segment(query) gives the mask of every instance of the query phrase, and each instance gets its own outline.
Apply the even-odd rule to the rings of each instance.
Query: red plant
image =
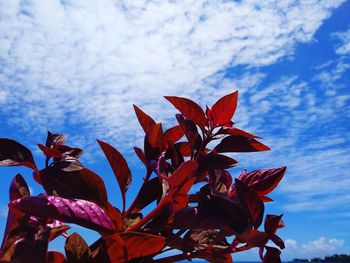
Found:
[[[231,120],[236,110],[238,93],[234,92],[222,98],[204,112],[199,105],[189,99],[180,97],[164,97],[181,112],[175,116],[179,124],[163,132],[162,123],[157,123],[139,108],[134,105],[137,117],[145,133],[144,149],[134,148],[137,155],[147,170],[141,187],[130,207],[126,207],[126,193],[132,180],[131,172],[125,159],[115,148],[103,141],[98,141],[114,173],[122,195],[122,204],[121,211],[109,202],[105,186],[101,177],[81,164],[78,159],[83,150],[65,145],[66,138],[60,134],[48,133],[45,145],[37,145],[46,157],[44,169],[38,170],[30,151],[18,142],[8,139],[0,139],[0,166],[26,166],[34,170],[33,177],[47,192],[37,196],[30,196],[27,184],[20,174],[15,175],[10,187],[10,201],[7,222],[0,253],[0,262],[52,263],[101,262],[154,262],[163,263],[200,258],[212,262],[232,262],[231,254],[257,247],[260,248],[260,256],[263,262],[280,262],[280,249],[266,245],[269,239],[282,250],[285,244],[276,234],[277,229],[283,227],[282,215],[265,215],[264,230],[259,230],[264,217],[264,202],[272,201],[267,195],[275,188],[284,175],[286,168],[264,169],[250,172],[244,171],[234,181],[227,169],[237,166],[237,161],[222,153],[233,152],[252,152],[270,150],[267,146],[258,141],[260,137],[236,128]],[[101,237],[89,247],[80,234],[74,233],[68,236],[66,232],[70,227],[64,223],[74,223],[99,232]],[[48,242],[61,235],[66,236],[65,255],[55,251],[48,251]],[[197,183],[205,183],[198,192],[189,191]],[[165,252],[175,249],[180,252],[176,255],[168,256]],[[149,213],[144,213],[144,208],[154,204]],[[218,142],[214,148],[209,147],[209,142]]]

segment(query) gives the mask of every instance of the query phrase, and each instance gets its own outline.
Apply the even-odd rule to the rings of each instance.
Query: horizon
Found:
[[[138,189],[145,171],[133,152],[132,146],[141,146],[143,133],[132,108],[134,103],[167,128],[176,123],[174,116],[177,112],[163,97],[168,95],[183,96],[198,102],[202,106],[211,105],[222,96],[238,90],[238,104],[234,119],[237,127],[262,137],[261,142],[269,146],[272,151],[233,155],[239,164],[229,171],[237,177],[243,169],[251,170],[287,166],[286,175],[271,197],[275,202],[265,204],[268,214],[282,214],[286,227],[279,231],[279,236],[285,241],[286,249],[282,253],[282,261],[288,261],[297,258],[309,258],[350,253],[350,198],[349,186],[350,152],[350,0],[272,1],[195,1],[191,2],[169,1],[158,3],[151,1],[133,1],[129,2],[105,0],[93,4],[83,0],[66,0],[37,3],[0,0],[0,122],[0,136],[16,140],[31,149],[39,167],[43,167],[44,159],[36,145],[45,142],[47,131],[68,135],[68,145],[84,148],[82,162],[95,171],[105,180],[109,198],[114,205],[121,207],[119,190],[109,165],[95,139],[105,140],[122,152],[128,162],[133,174],[133,182],[127,194],[127,205]],[[14,174],[21,171],[35,195],[44,192],[33,180],[29,168],[1,167],[0,202],[0,232],[3,233],[7,214],[8,188]],[[258,261],[258,251],[254,250],[232,255],[236,261]],[[75,227],[90,243],[98,236],[94,232]],[[63,250],[63,238],[49,245],[51,249]]]

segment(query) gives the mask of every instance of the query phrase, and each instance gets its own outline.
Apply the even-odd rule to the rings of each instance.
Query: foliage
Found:
[[[221,98],[211,107],[203,111],[198,104],[187,98],[171,96],[165,98],[181,112],[175,116],[179,124],[164,131],[161,123],[157,123],[138,107],[134,106],[137,117],[145,133],[143,149],[135,147],[135,151],[147,171],[139,191],[131,205],[126,208],[126,194],[132,179],[132,174],[126,161],[119,151],[108,143],[98,140],[115,176],[122,195],[122,206],[120,210],[112,205],[108,199],[105,185],[101,177],[84,166],[78,159],[82,153],[81,149],[67,146],[65,136],[48,132],[46,143],[37,145],[45,156],[45,168],[38,168],[30,151],[18,142],[8,139],[0,139],[0,166],[25,166],[33,169],[34,179],[45,189],[45,194],[30,196],[29,189],[22,175],[16,174],[10,186],[10,201],[7,223],[0,254],[0,262],[45,262],[49,263],[104,262],[174,262],[199,258],[214,262],[232,262],[231,254],[258,247],[262,261],[271,263],[280,262],[280,249],[284,249],[284,243],[275,233],[283,226],[282,215],[266,215],[263,230],[258,228],[263,224],[264,202],[273,201],[267,196],[277,185],[285,174],[286,167],[258,170],[250,172],[244,170],[234,181],[228,169],[237,165],[237,161],[222,153],[266,151],[270,148],[258,141],[259,137],[235,127],[232,119],[236,109],[238,93],[234,92]],[[77,232],[67,236],[66,232],[70,227],[65,223],[73,223],[99,232],[100,238],[89,246]],[[61,235],[66,236],[65,255],[56,251],[48,251],[48,242]],[[165,252],[175,249],[181,253],[169,257]],[[190,190],[198,183],[205,184],[196,192]],[[277,247],[266,246],[270,239]]]

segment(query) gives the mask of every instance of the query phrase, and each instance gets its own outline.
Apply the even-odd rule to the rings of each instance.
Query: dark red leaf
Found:
[[[266,254],[265,254],[263,259],[263,263],[281,263],[280,254],[282,253],[277,248],[271,247],[266,246]]]
[[[276,233],[277,229],[284,226],[281,225],[282,219],[283,214],[278,216],[276,215],[266,215],[264,225],[265,232],[269,234],[269,235],[273,235]]]
[[[92,171],[86,168],[79,170],[68,172],[64,171],[59,167],[58,163],[54,163],[56,164],[40,171],[40,177],[42,184],[44,188],[48,194],[56,194],[62,197],[69,198],[77,198],[92,201],[106,208],[108,207],[107,194],[106,189],[103,180],[99,176]]]
[[[109,261],[112,263],[121,263],[128,262],[128,252],[124,242],[118,234],[114,234],[104,239],[105,248],[102,245],[103,250],[105,249],[108,254]],[[101,262],[105,263],[107,261],[105,260],[101,261],[96,261],[97,263]],[[103,251],[102,252],[102,258],[103,256]]]
[[[184,159],[181,153],[169,139],[168,142],[168,149],[165,155],[166,160],[167,159],[170,158],[172,163],[172,165],[174,168],[175,169],[179,167],[184,161]]]
[[[92,261],[92,254],[88,245],[86,242],[78,233],[75,232],[69,236],[66,240],[65,245],[65,251],[68,263],[91,263]]]
[[[284,241],[278,236],[276,235],[271,236],[270,238],[280,249],[284,249],[285,247]]]
[[[225,170],[220,169],[218,170],[213,170],[209,171],[209,184],[212,188],[213,189],[218,192],[226,192],[229,190],[232,183],[232,177],[230,173]]]
[[[212,106],[211,111],[211,115],[213,119],[214,124],[221,125],[222,125],[226,124],[230,122],[236,110],[238,97],[238,91],[236,91],[232,93],[225,96],[221,98]]]
[[[177,141],[183,137],[184,133],[183,129],[178,125],[174,126],[175,127],[170,128],[164,132],[164,136],[173,143],[177,142]]]
[[[264,204],[256,193],[251,189],[244,183],[238,179],[235,179],[235,187],[237,194],[237,195],[240,200],[246,207],[249,212],[250,218],[252,223],[255,228],[257,228],[261,225],[263,217],[264,211]]]
[[[17,228],[11,231],[8,238],[4,244],[0,253],[0,263],[8,263],[12,262],[19,263],[30,263],[45,262],[46,258],[46,254],[48,246],[49,230],[26,226]]]
[[[197,169],[198,168],[198,164],[197,162],[193,160],[189,160],[180,165],[174,172],[174,173],[167,178],[166,179],[170,187],[171,188],[175,188],[182,184],[185,180],[190,178]]]
[[[125,195],[132,180],[132,177],[131,172],[128,165],[126,161],[120,152],[110,145],[102,141],[98,140],[97,140],[100,146],[105,154],[112,169],[116,178],[120,188],[123,201],[123,212],[125,208]]]
[[[17,174],[12,181],[10,186],[9,193],[9,197],[10,201],[13,201],[19,198],[20,198],[31,195],[27,184],[21,174]]]
[[[165,243],[166,239],[164,237],[152,235],[151,234],[136,232],[125,232],[120,234],[120,236],[123,240],[127,249],[129,261],[130,259],[148,256],[157,253],[165,247]]]
[[[37,171],[37,167],[34,161],[31,151],[27,148],[21,144],[13,140],[5,138],[0,138],[0,166],[25,166]]]
[[[177,152],[182,153],[180,154],[184,157],[188,157],[191,156],[191,147],[189,142],[177,142],[179,143],[175,143],[174,146]],[[170,158],[170,152],[169,147],[166,153],[165,158],[168,159]]]
[[[134,200],[135,204],[133,212],[136,213],[138,212],[151,203],[156,200],[160,199],[162,195],[162,186],[158,178],[159,177],[156,177],[145,183],[142,186],[135,201]]]
[[[135,112],[141,126],[145,132],[146,134],[151,125],[152,126],[157,123],[148,115],[144,112],[138,107],[135,105],[133,105]]]
[[[177,114],[176,117],[180,125],[183,130],[186,137],[189,143],[190,143],[191,149],[192,154],[194,154],[196,150],[198,150],[200,147],[202,143],[202,139],[198,132],[197,127],[193,121],[191,120],[185,119],[181,114]]]
[[[78,199],[68,199],[55,196],[48,196],[40,195],[42,196],[29,197],[25,197],[11,202],[9,206],[22,212],[30,214],[34,216],[50,218],[60,220],[69,223],[73,223],[95,230],[103,232],[111,232],[115,230],[114,224],[113,223],[104,210],[94,203],[89,201]]]
[[[251,229],[249,230],[235,236],[241,243],[247,243],[250,245],[255,247],[259,247],[263,246],[268,242],[269,236],[264,232],[259,231],[255,229]]]
[[[251,139],[262,138],[258,136],[247,132],[237,128],[229,127],[222,127],[218,132],[218,134],[221,134],[234,135],[246,137]]]
[[[47,254],[46,258],[46,262],[44,263],[67,263],[65,256],[59,252],[55,251],[49,251]]]
[[[48,133],[46,141],[45,146],[49,148],[53,147],[54,149],[56,146],[63,145],[64,145],[67,139],[63,134],[55,134],[48,131]]]
[[[186,98],[173,96],[165,96],[165,97],[169,102],[173,104],[175,108],[176,108],[188,119],[192,121],[200,127],[203,132],[207,123],[207,121],[205,115],[202,109],[198,104],[191,100]]]
[[[187,181],[176,193],[173,197],[172,201],[171,202],[172,208],[172,212],[175,213],[188,206],[189,198],[189,197],[188,193],[191,188],[195,182],[196,180],[196,178],[195,177],[190,180]]]
[[[280,168],[262,169],[253,171],[249,173],[245,171],[243,171],[239,177],[240,180],[245,183],[260,195],[263,196],[271,192],[279,183],[283,177],[285,173],[286,169],[286,167],[282,167]]]
[[[225,152],[248,152],[265,151],[270,150],[270,148],[254,139],[250,139],[246,137],[242,136],[235,135],[231,135],[223,139],[214,149],[215,151],[220,153]]]
[[[134,147],[134,150],[136,154],[141,161],[145,166],[147,169],[149,165],[145,155],[143,151],[141,151],[143,150],[137,147]]]
[[[146,158],[149,162],[152,160],[157,160],[161,153],[163,152],[164,146],[165,141],[161,123],[159,123],[151,126],[146,134],[144,142],[144,149]]]
[[[217,169],[227,169],[235,166],[239,163],[235,160],[227,156],[219,154],[208,154],[210,155],[201,156],[199,160],[199,168],[201,171],[205,171]]]

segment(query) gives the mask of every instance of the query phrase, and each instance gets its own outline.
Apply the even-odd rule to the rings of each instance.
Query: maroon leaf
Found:
[[[256,247],[260,247],[265,245],[268,242],[269,236],[264,232],[259,231],[255,229],[251,229],[249,230],[244,232],[238,235],[236,235],[236,238],[242,243],[247,243],[252,246]]]
[[[12,230],[2,249],[0,253],[0,262],[3,263],[15,262],[18,263],[30,263],[45,262],[46,258],[46,254],[48,245],[49,231],[44,229],[40,229],[33,227],[25,226],[27,227],[20,227]]]
[[[191,147],[191,151],[193,155],[197,149],[198,150],[200,147],[202,143],[202,139],[198,132],[197,127],[192,120],[185,119],[181,114],[177,114],[176,117],[180,125],[183,130],[185,135],[189,142]]]
[[[254,139],[252,139],[242,136],[236,135],[232,135],[223,139],[214,149],[215,151],[220,153],[225,152],[248,152],[265,151],[270,150],[270,148]]]
[[[0,138],[0,166],[25,166],[30,168],[34,170],[37,170],[37,168],[30,150],[21,144],[13,140],[5,138]]]
[[[165,97],[169,102],[173,104],[175,108],[176,108],[188,119],[192,121],[200,127],[203,132],[207,123],[207,121],[205,115],[202,109],[198,104],[191,100],[186,98],[173,96],[165,96]]]
[[[285,247],[284,241],[278,236],[276,235],[271,236],[270,238],[280,249],[284,249]]]
[[[40,171],[40,177],[42,184],[44,188],[48,194],[56,194],[62,197],[69,198],[77,198],[92,201],[106,208],[108,207],[107,194],[106,189],[103,180],[99,176],[92,171],[86,168],[83,168],[79,170],[67,172],[62,170],[57,162],[55,165]]]
[[[218,132],[218,134],[221,134],[234,135],[246,137],[251,139],[258,138],[262,138],[258,136],[247,132],[237,128],[229,127],[222,127]]]
[[[171,188],[175,188],[180,185],[187,179],[189,179],[192,174],[196,171],[198,167],[198,163],[197,162],[193,160],[189,160],[180,165],[174,172],[174,173],[167,178],[165,179],[167,180],[170,187]]]
[[[113,223],[104,210],[94,203],[89,201],[78,199],[68,199],[55,196],[48,196],[40,195],[42,196],[29,197],[25,197],[11,202],[9,207],[39,217],[45,217],[60,220],[69,223],[73,223],[95,230],[103,232],[111,232],[115,230]]]
[[[235,179],[235,187],[237,194],[237,195],[241,202],[245,205],[249,212],[250,218],[254,227],[257,228],[261,225],[263,217],[264,211],[264,204],[256,193],[245,184],[238,179]]]
[[[145,166],[147,168],[148,168],[148,164],[149,165],[145,155],[143,151],[141,151],[143,150],[137,147],[134,147],[134,150],[136,154],[141,161]]]
[[[123,203],[123,212],[125,209],[125,195],[132,180],[132,177],[131,172],[127,163],[123,156],[115,148],[108,144],[102,141],[98,140],[97,140],[99,144],[106,156],[113,171],[119,185],[121,192]]]
[[[21,174],[17,174],[12,181],[10,187],[9,191],[9,195],[10,201],[13,201],[19,198],[20,198],[31,195],[27,184]]]
[[[172,201],[171,202],[172,208],[172,212],[175,213],[188,206],[189,198],[189,197],[188,193],[191,188],[193,185],[196,179],[195,177],[190,180],[189,180],[185,183],[183,185],[176,193],[173,197]]]
[[[68,263],[87,263],[92,262],[92,254],[88,245],[85,241],[78,233],[75,232],[69,236],[66,240],[65,245],[65,251]]]
[[[157,123],[148,115],[144,112],[138,107],[135,105],[133,105],[135,112],[141,126],[145,132],[146,134],[151,125],[152,126]]]
[[[148,256],[157,253],[165,247],[165,243],[166,239],[163,237],[144,233],[136,232],[127,232],[119,234],[123,240],[127,249],[129,261],[130,259]]]
[[[118,234],[114,234],[104,239],[104,246],[102,244],[102,255],[98,255],[104,259],[105,260],[101,261],[95,260],[95,262],[101,262],[105,263],[107,261],[102,257],[104,257],[103,252],[105,246],[108,259],[111,263],[121,263],[128,262],[128,252],[124,242]]]
[[[277,248],[271,247],[266,246],[266,254],[265,254],[263,259],[263,263],[281,263],[280,254],[282,253]]]
[[[49,251],[47,254],[46,258],[46,262],[44,263],[67,263],[65,256],[59,252],[55,251]]]
[[[183,129],[178,125],[175,126],[171,128],[170,128],[164,132],[164,136],[172,142],[174,143],[176,142],[183,137],[184,133]]]
[[[165,141],[161,123],[159,123],[151,126],[146,134],[144,142],[144,147],[146,159],[147,159],[149,163],[151,160],[157,160],[163,150]]]
[[[283,214],[278,216],[276,215],[266,215],[264,225],[265,232],[269,234],[269,235],[273,235],[276,233],[277,229],[283,227],[284,225],[282,218]]]
[[[138,212],[151,203],[156,200],[160,199],[162,195],[162,186],[158,178],[159,177],[156,177],[145,183],[143,185],[141,188],[135,201],[134,212],[136,213]]]
[[[221,125],[222,125],[226,124],[230,122],[235,112],[237,105],[238,95],[238,91],[236,91],[223,97],[218,100],[212,107],[211,111],[211,115],[213,119],[214,124]]]
[[[282,167],[280,168],[262,169],[253,171],[249,173],[245,171],[243,171],[241,175],[239,177],[240,180],[245,183],[260,195],[263,196],[271,192],[279,183],[283,177],[285,173],[286,169],[286,167]]]
[[[217,169],[227,169],[235,166],[239,163],[237,161],[227,156],[218,154],[210,154],[205,156],[201,156],[201,157],[199,161],[199,168],[201,171],[205,171]]]
[[[220,169],[218,170],[213,170],[209,171],[209,184],[212,188],[213,189],[218,192],[226,192],[229,190],[232,183],[232,177],[230,173],[225,170]]]
[[[48,132],[48,133],[46,141],[45,146],[49,148],[53,147],[53,148],[59,145],[64,145],[67,139],[63,134],[54,134],[49,131]]]
[[[184,161],[184,159],[181,153],[169,139],[168,142],[168,149],[165,155],[166,160],[168,158],[170,158],[171,159],[172,165],[175,169],[179,167]]]

